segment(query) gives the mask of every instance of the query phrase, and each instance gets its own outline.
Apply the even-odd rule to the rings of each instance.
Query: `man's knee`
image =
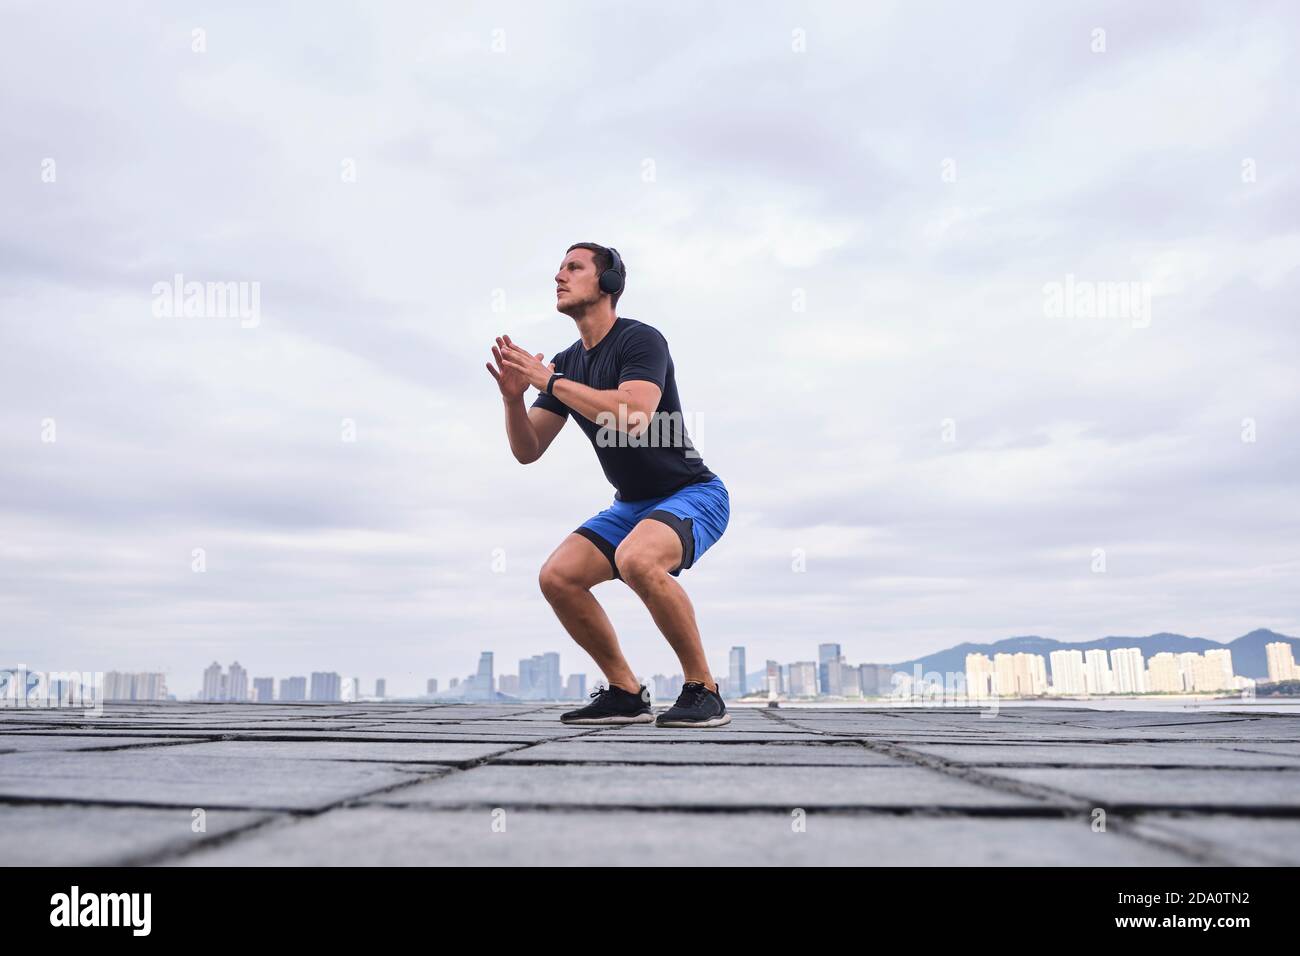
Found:
[[[635,586],[659,574],[664,570],[653,556],[648,554],[645,549],[629,546],[625,543],[615,551],[615,561],[622,579],[630,586]]]
[[[539,586],[543,594],[549,602],[554,603],[574,594],[583,589],[582,583],[562,564],[552,559],[544,563],[539,573]]]

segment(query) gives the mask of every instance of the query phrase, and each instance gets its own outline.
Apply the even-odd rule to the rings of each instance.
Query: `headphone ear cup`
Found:
[[[602,272],[599,279],[599,287],[602,293],[613,295],[620,291],[622,284],[622,276],[615,270],[609,269]]]

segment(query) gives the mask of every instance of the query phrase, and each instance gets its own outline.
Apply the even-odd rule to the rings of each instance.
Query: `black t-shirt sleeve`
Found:
[[[566,418],[570,411],[569,407],[553,396],[539,390],[537,395],[533,402],[531,407],[540,407]],[[563,371],[561,360],[562,353],[557,353],[552,360],[556,367],[556,371]]]
[[[656,330],[643,326],[623,335],[620,341],[621,351],[619,365],[619,384],[631,380],[653,381],[662,391],[665,384],[669,359],[669,353],[665,338]]]

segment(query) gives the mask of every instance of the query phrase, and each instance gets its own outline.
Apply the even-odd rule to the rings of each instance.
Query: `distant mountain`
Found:
[[[1267,662],[1265,645],[1277,641],[1289,642],[1295,655],[1300,659],[1300,640],[1265,629],[1257,629],[1227,643],[1165,632],[1142,637],[1110,636],[1088,642],[1065,642],[1038,636],[1013,637],[986,644],[966,643],[922,657],[885,666],[910,673],[918,663],[923,671],[964,672],[966,654],[983,653],[991,657],[997,653],[1030,653],[1042,655],[1047,661],[1050,675],[1050,652],[1058,650],[1079,650],[1102,649],[1108,651],[1118,648],[1139,647],[1147,660],[1157,653],[1203,652],[1212,649],[1229,649],[1235,674],[1267,681]]]

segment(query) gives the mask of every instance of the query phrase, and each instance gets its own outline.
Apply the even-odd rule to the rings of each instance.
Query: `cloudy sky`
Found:
[[[471,671],[483,649],[508,673],[520,657],[558,649],[564,672],[598,672],[570,641],[536,588],[538,566],[567,533],[612,500],[588,441],[570,423],[541,462],[520,467],[508,452],[497,388],[483,366],[499,332],[549,356],[576,338],[572,320],[553,311],[553,276],[568,244],[586,239],[618,245],[630,273],[620,310],[667,335],[697,448],[730,488],[733,512],[726,536],[684,576],[717,674],[737,643],[751,663],[813,659],[819,641],[839,640],[851,662],[903,660],[958,643],[1034,633],[1069,641],[1168,630],[1225,641],[1259,626],[1300,633],[1300,332],[1297,15],[1288,4],[996,4],[834,3],[448,4],[5,4],[0,42],[0,662],[50,670],[165,670],[173,693],[191,695],[213,659],[275,678],[329,669],[406,694]],[[597,588],[640,675],[681,669],[635,595],[617,581]],[[258,289],[256,315],[160,315],[155,286],[174,277]],[[1123,310],[1050,306],[1068,280],[1074,290],[1145,290]]]

